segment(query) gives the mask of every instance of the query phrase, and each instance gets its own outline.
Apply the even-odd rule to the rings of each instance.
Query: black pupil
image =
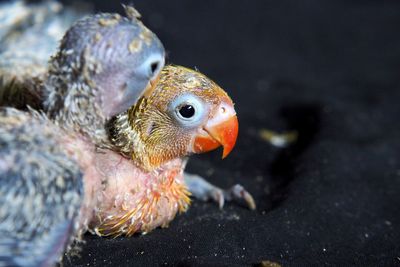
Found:
[[[190,118],[195,114],[195,110],[193,106],[189,105],[185,105],[183,106],[179,109],[179,113],[180,113],[182,117],[186,118]]]
[[[151,70],[152,74],[154,74],[158,67],[158,64],[156,63],[152,63],[151,66]]]

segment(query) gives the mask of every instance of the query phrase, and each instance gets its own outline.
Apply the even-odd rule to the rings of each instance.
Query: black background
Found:
[[[79,257],[64,258],[64,266],[140,266],[153,265],[214,266],[255,265],[266,259],[287,266],[341,266],[346,265],[369,266],[400,266],[400,53],[400,1],[264,1],[204,0],[200,1],[154,0],[139,0],[134,3],[142,14],[145,24],[159,36],[168,52],[167,61],[192,68],[196,67],[228,91],[235,103],[240,125],[240,132],[237,146],[226,160],[220,160],[221,151],[192,157],[188,170],[203,176],[216,185],[227,188],[235,183],[243,184],[255,197],[258,207],[256,211],[251,211],[239,205],[228,203],[221,212],[214,203],[202,203],[195,200],[188,213],[177,216],[168,229],[158,229],[148,234],[125,238],[110,239],[87,235]],[[281,131],[297,130],[300,134],[298,143],[286,149],[274,148],[259,137],[259,131],[264,128]],[[97,11],[114,12],[123,10],[116,1],[98,1],[94,6]]]

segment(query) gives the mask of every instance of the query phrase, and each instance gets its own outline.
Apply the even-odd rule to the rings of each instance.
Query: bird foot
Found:
[[[254,200],[250,193],[241,185],[237,184],[227,189],[222,189],[206,181],[205,179],[198,175],[191,174],[185,173],[184,175],[186,183],[190,191],[194,197],[198,199],[203,201],[207,201],[212,200],[218,203],[220,209],[222,209],[226,201],[245,202],[249,209],[254,210],[256,209],[256,205]]]

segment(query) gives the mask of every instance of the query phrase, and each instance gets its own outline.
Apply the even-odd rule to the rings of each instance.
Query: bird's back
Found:
[[[25,108],[27,104],[35,107],[41,104],[39,91],[38,93],[38,85],[46,72],[49,59],[55,52],[64,33],[81,14],[74,10],[65,8],[60,4],[54,1],[50,1],[34,4],[26,4],[22,1],[13,1],[0,4],[0,106],[13,106],[19,108]]]
[[[64,134],[61,129],[57,127],[42,115],[25,112],[10,108],[0,109],[0,199],[1,203],[0,216],[0,266],[53,266],[61,257],[66,247],[72,242],[78,228],[77,219],[83,199],[83,190],[82,173],[74,160],[66,155],[58,143]]]

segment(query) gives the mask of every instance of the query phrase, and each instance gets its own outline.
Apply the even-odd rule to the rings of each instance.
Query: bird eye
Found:
[[[179,114],[184,118],[190,118],[194,116],[195,114],[195,109],[192,105],[186,104],[179,108]]]
[[[184,93],[173,100],[170,104],[169,108],[172,117],[176,119],[176,120],[180,125],[188,128],[193,127],[197,127],[203,120],[207,114],[205,108],[206,106],[199,97],[190,93]]]
[[[143,77],[147,79],[153,79],[158,76],[159,72],[160,72],[164,65],[164,59],[162,54],[156,54],[152,53],[144,61],[141,65],[137,67],[136,71],[136,75],[138,75],[143,78]]]
[[[151,66],[151,75],[154,76],[155,76],[155,73],[156,75],[159,69],[159,67],[161,64],[161,63],[157,61],[152,63],[151,62],[150,68]]]

